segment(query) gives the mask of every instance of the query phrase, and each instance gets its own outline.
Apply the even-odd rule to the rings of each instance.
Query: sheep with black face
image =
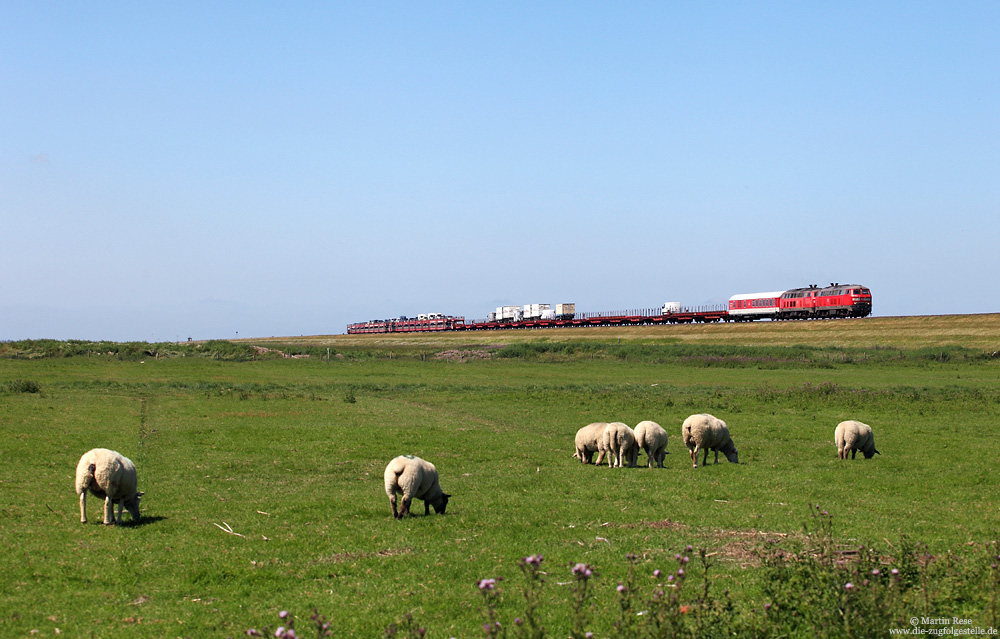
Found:
[[[863,454],[865,459],[869,459],[876,454],[882,454],[875,448],[873,432],[870,426],[861,422],[853,420],[849,420],[839,423],[835,430],[835,440],[840,460],[846,459],[849,452],[852,460],[855,458],[856,452],[860,450]]]
[[[709,414],[696,414],[688,417],[682,424],[682,439],[689,450],[694,468],[698,467],[697,459],[699,451],[704,451],[702,466],[706,465],[708,454],[710,450],[715,452],[715,463],[718,464],[718,452],[722,452],[731,463],[738,463],[738,452],[731,438],[728,427],[725,422]]]
[[[429,515],[430,506],[433,506],[437,514],[444,514],[450,495],[443,492],[439,484],[439,478],[437,470],[433,464],[413,455],[403,455],[391,460],[384,471],[384,486],[392,509],[393,517],[399,519],[410,514],[410,507],[413,499],[423,500],[425,504],[425,515]],[[401,508],[397,510],[397,494],[403,494]]]
[[[79,496],[81,523],[87,523],[86,508],[86,497],[88,491],[105,502],[103,523],[107,525],[122,524],[122,508],[127,509],[134,521],[138,521],[140,517],[139,501],[143,493],[137,491],[137,472],[133,462],[116,451],[96,447],[82,455],[76,468],[75,489]],[[114,516],[114,504],[118,505],[117,521]]]

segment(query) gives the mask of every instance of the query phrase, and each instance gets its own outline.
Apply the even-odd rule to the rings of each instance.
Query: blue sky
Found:
[[[733,294],[839,282],[862,283],[873,290],[875,316],[997,312],[1000,266],[1000,4],[993,2],[712,2],[298,3],[226,2],[121,3],[13,2],[0,9],[0,339],[46,338],[150,341],[343,333],[348,322],[433,311],[482,319],[498,304],[575,302],[580,312],[652,307],[672,299],[690,305],[723,303]]]

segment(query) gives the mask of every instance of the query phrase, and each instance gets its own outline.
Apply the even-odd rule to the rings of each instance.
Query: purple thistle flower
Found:
[[[653,575],[655,578],[659,578],[661,574],[661,572],[658,568],[653,571]]]
[[[495,579],[489,578],[491,579],[482,579],[477,582],[477,585],[480,590],[484,592],[493,590],[496,583]]]
[[[624,593],[626,589],[624,585],[620,583],[619,583],[616,588],[617,592],[622,593]]]
[[[667,580],[668,582],[672,582],[674,579],[674,575],[672,574],[670,575],[668,575]]]
[[[289,614],[287,610],[283,610],[278,613],[279,618],[283,619],[287,618],[288,614]]]
[[[522,559],[522,563],[533,566],[538,569],[543,560],[543,556],[539,554],[533,554],[529,556]]]
[[[898,577],[899,573],[898,569],[894,568],[891,570],[891,574]]]
[[[588,631],[589,632],[585,633],[585,639],[593,639],[593,633]]]
[[[878,576],[881,574],[879,570],[879,569],[875,568],[877,569],[873,569],[871,573],[874,576]]]
[[[772,605],[771,603],[766,603],[764,606],[765,613],[771,609]]]
[[[687,552],[691,552],[693,550],[693,546],[689,544],[688,546],[687,544],[686,550]]]
[[[689,557],[685,556],[681,559],[681,562],[685,564],[689,563],[690,560]]]
[[[683,568],[681,568],[677,570],[677,575],[679,578],[684,576],[685,572],[684,572]]]
[[[845,585],[845,590],[850,591],[854,588],[853,584],[851,582],[847,582]]]
[[[280,626],[276,629],[275,633],[275,637],[280,638],[284,635],[285,630],[284,626]]]

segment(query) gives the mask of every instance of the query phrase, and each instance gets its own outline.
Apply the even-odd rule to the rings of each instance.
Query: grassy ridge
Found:
[[[647,343],[730,344],[744,346],[832,346],[854,348],[934,348],[942,346],[959,346],[992,353],[1000,349],[1000,313],[967,315],[887,317],[841,320],[696,324],[618,328],[569,328],[522,330],[445,332],[432,334],[350,335],[311,336],[298,338],[281,338],[281,343],[330,347],[374,347],[491,345],[521,342],[613,342],[617,340]],[[248,342],[270,341],[262,339]]]
[[[499,575],[516,582],[518,558],[537,552],[546,555],[545,623],[552,630],[569,628],[568,565],[583,560],[599,568],[591,627],[599,637],[611,633],[616,583],[626,577],[625,553],[638,553],[643,573],[665,566],[687,543],[706,548],[718,559],[713,584],[733,592],[743,608],[765,604],[764,573],[752,550],[765,539],[797,534],[816,502],[832,514],[838,544],[878,543],[890,555],[907,538],[928,544],[935,556],[976,554],[996,535],[996,482],[990,461],[1000,454],[999,362],[967,348],[938,359],[904,348],[904,357],[868,358],[808,345],[779,357],[771,345],[727,354],[705,345],[683,355],[662,350],[685,344],[641,344],[622,358],[616,340],[594,351],[589,337],[576,349],[553,349],[531,340],[506,356],[462,361],[434,357],[457,344],[413,343],[411,353],[386,357],[352,356],[347,344],[336,350],[347,357],[242,361],[190,357],[133,361],[93,357],[0,360],[0,479],[7,497],[0,526],[2,560],[0,634],[54,636],[55,627],[68,636],[231,636],[274,622],[280,608],[306,614],[316,606],[333,621],[337,636],[375,636],[408,611],[435,636],[476,636],[482,622],[475,580]],[[144,497],[142,525],[117,529],[100,527],[93,498],[90,525],[80,525],[72,477],[78,455],[94,445],[116,448],[137,462]],[[611,469],[580,465],[571,458],[574,431],[590,421],[619,419],[631,425],[651,417],[670,434],[666,469]],[[399,453],[415,453],[437,464],[445,490],[455,495],[446,515],[392,522],[380,478],[386,461]],[[693,470],[677,435],[684,416],[709,411],[729,422],[743,462]],[[882,455],[870,461],[838,462],[832,439],[834,425],[847,417],[872,423]],[[939,613],[984,619],[988,592],[979,599],[960,598]],[[523,608],[509,587],[498,608],[507,622]],[[359,354],[381,352],[361,340],[353,346]],[[31,380],[40,392],[24,391],[14,380]]]

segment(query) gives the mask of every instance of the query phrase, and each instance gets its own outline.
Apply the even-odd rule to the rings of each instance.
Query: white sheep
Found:
[[[599,465],[604,455],[607,454],[609,467],[623,467],[626,462],[629,467],[635,467],[638,453],[638,447],[634,433],[629,426],[621,422],[612,422],[607,425],[603,433],[599,449],[600,453],[598,463]]]
[[[410,505],[414,498],[423,500],[425,504],[425,515],[429,515],[430,506],[433,506],[437,514],[444,514],[450,495],[443,492],[439,484],[438,472],[433,464],[413,455],[403,455],[391,460],[384,471],[384,486],[392,508],[393,517],[399,519],[410,514]],[[396,493],[401,493],[403,497],[401,510],[397,511]]]
[[[863,453],[865,460],[881,453],[875,449],[873,432],[869,425],[853,420],[848,420],[840,423],[835,430],[835,440],[838,450],[838,455],[841,460],[847,459],[848,452],[853,460],[858,450]]]
[[[723,452],[728,460],[733,463],[738,463],[738,452],[730,436],[729,430],[725,422],[709,414],[698,414],[689,416],[682,424],[682,436],[685,446],[689,449],[693,466],[697,468],[698,451],[704,450],[702,465],[706,465],[709,450],[715,451],[715,463],[718,464],[718,452]]]
[[[80,517],[82,523],[87,523],[86,508],[86,496],[88,491],[105,501],[103,524],[108,525],[117,524],[122,526],[122,508],[126,508],[135,522],[140,518],[140,497],[144,494],[137,491],[137,475],[134,463],[119,453],[108,449],[95,448],[82,455],[76,468],[75,489],[80,501]],[[114,517],[114,506],[118,504],[117,521]]]
[[[575,439],[575,452],[573,456],[578,459],[583,463],[588,464],[592,461],[594,452],[599,452],[601,440],[604,431],[607,426],[607,422],[596,422],[583,427],[578,430]],[[603,458],[603,453],[600,453],[597,462],[598,466]]]
[[[657,468],[662,468],[665,457],[668,438],[667,432],[657,423],[649,420],[638,423],[634,430],[635,436],[638,447],[644,450],[647,456],[647,467],[653,467],[655,462]]]

